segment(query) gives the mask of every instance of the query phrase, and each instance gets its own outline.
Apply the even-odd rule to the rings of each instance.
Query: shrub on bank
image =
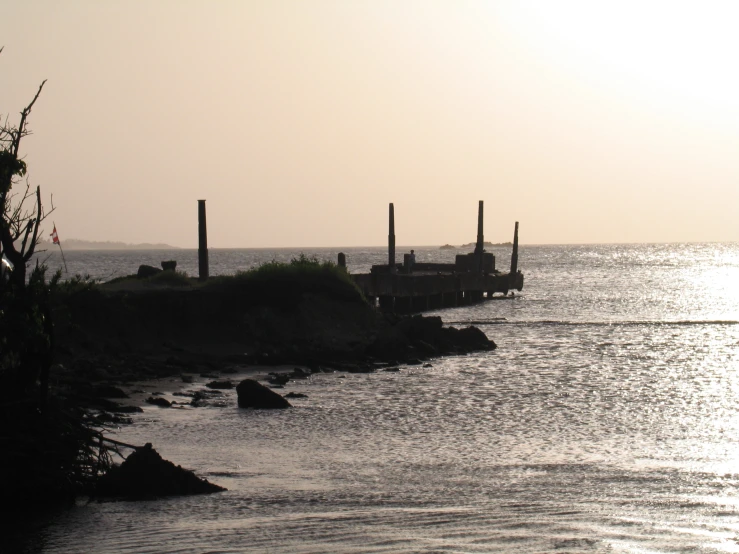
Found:
[[[52,315],[55,299],[62,295],[70,295],[93,290],[94,282],[79,276],[64,282],[60,282],[61,272],[55,273],[49,281],[46,277],[46,266],[36,266],[24,287],[0,281],[0,378],[7,392],[0,402],[0,474],[6,477],[0,485],[0,496],[18,511],[38,508],[38,504],[48,505],[58,501],[70,500],[89,486],[109,463],[108,449],[102,442],[102,434],[94,427],[81,409],[49,388],[51,367],[54,355],[55,334]]]
[[[340,300],[365,302],[363,295],[345,268],[341,267],[330,261],[321,262],[316,258],[301,254],[287,263],[273,261],[262,264],[252,269],[239,271],[232,275],[213,276],[203,283],[181,271],[162,271],[143,280],[134,275],[118,277],[104,283],[105,286],[129,282],[142,282],[156,286],[169,287],[191,287],[206,291],[229,293],[248,300],[250,304],[264,305],[269,304],[280,305],[293,302],[303,294],[310,293],[321,295]],[[90,280],[80,280],[78,275],[68,287],[71,292],[91,284]]]
[[[237,294],[251,304],[285,306],[293,304],[305,294],[314,294],[345,301],[365,302],[362,293],[345,269],[331,262],[322,262],[313,257],[308,257],[303,254],[287,263],[272,261],[246,271],[240,271],[232,276],[223,276],[211,278],[205,285],[205,289],[227,292]]]
[[[182,287],[187,287],[193,285],[193,280],[189,278],[186,272],[168,270],[166,271],[162,271],[146,279],[147,282],[156,285]]]

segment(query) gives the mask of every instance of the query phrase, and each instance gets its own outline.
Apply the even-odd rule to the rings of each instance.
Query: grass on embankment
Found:
[[[239,271],[234,275],[210,277],[207,281],[201,281],[181,271],[162,271],[150,277],[141,279],[134,275],[120,277],[99,285],[102,291],[153,291],[159,289],[197,290],[205,292],[233,294],[250,305],[270,305],[278,307],[293,304],[306,294],[313,294],[339,300],[348,301],[365,302],[363,295],[346,269],[331,262],[322,262],[313,257],[308,257],[303,254],[287,263],[272,261],[246,271]]]
[[[345,269],[331,262],[321,262],[314,258],[309,258],[301,254],[300,257],[292,259],[290,263],[270,262],[250,270],[237,272],[234,276],[220,276],[209,279],[203,286],[204,290],[247,293],[258,304],[281,305],[287,302],[295,301],[307,293],[315,294],[345,301],[365,301],[360,290]]]
[[[77,352],[76,344],[88,350],[100,345],[128,342],[132,351],[166,342],[182,344],[195,340],[202,342],[238,344],[242,352],[264,349],[300,351],[317,350],[328,352],[347,348],[368,337],[375,324],[376,315],[345,268],[301,255],[288,263],[271,262],[230,276],[215,276],[203,282],[179,272],[164,271],[146,279],[131,276],[100,284],[76,278],[64,283],[55,295],[54,318],[60,341]]]

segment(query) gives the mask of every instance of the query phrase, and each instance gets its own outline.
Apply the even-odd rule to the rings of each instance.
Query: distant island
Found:
[[[441,250],[461,249],[466,248],[472,248],[476,247],[476,242],[460,245],[459,247],[448,244],[446,244],[440,247]],[[493,243],[488,241],[483,241],[483,247],[497,247],[512,246],[512,242]]]
[[[177,247],[162,243],[146,243],[132,244],[116,241],[92,241],[77,239],[67,239],[62,242],[62,248],[66,250],[163,250],[180,249]],[[44,249],[50,249],[53,245],[51,241],[41,240],[40,247]]]

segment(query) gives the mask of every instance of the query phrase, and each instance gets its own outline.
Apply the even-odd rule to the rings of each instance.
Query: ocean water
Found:
[[[317,375],[285,387],[309,397],[293,400],[294,409],[276,412],[237,409],[234,392],[227,390],[222,406],[179,410],[148,407],[116,435],[119,440],[136,444],[150,441],[164,457],[230,489],[220,494],[142,502],[89,503],[57,515],[42,528],[31,550],[44,553],[387,552],[630,552],[739,552],[739,244],[708,244],[521,246],[519,264],[527,279],[518,296],[437,312],[451,326],[477,325],[500,346],[496,351],[434,360],[431,368],[403,367],[396,373]],[[171,252],[66,252],[70,272],[106,278],[135,272],[137,265],[175,258],[187,273],[197,274],[196,250]],[[211,250],[211,274],[230,273],[271,259],[286,260],[302,250],[283,250]],[[346,249],[350,272],[361,272],[385,259],[384,248]],[[418,261],[447,261],[455,252],[416,248]],[[338,248],[301,251],[335,261]],[[510,251],[495,247],[499,269],[509,265]]]

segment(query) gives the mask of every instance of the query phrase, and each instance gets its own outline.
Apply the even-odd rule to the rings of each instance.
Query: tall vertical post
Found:
[[[199,273],[199,280],[207,280],[209,275],[208,251],[207,246],[207,234],[206,213],[205,200],[198,200],[198,224],[199,246],[198,251]]]
[[[474,253],[475,257],[476,267],[478,271],[482,270],[484,244],[483,227],[483,208],[484,202],[481,200],[479,201],[478,214],[477,240]]]
[[[389,224],[388,247],[388,265],[391,272],[392,272],[395,266],[395,239],[394,216],[394,207],[393,203],[389,203]]]
[[[510,274],[512,280],[517,272],[518,248],[518,234],[519,222],[515,222],[514,236],[512,253],[511,260],[511,267]]]

